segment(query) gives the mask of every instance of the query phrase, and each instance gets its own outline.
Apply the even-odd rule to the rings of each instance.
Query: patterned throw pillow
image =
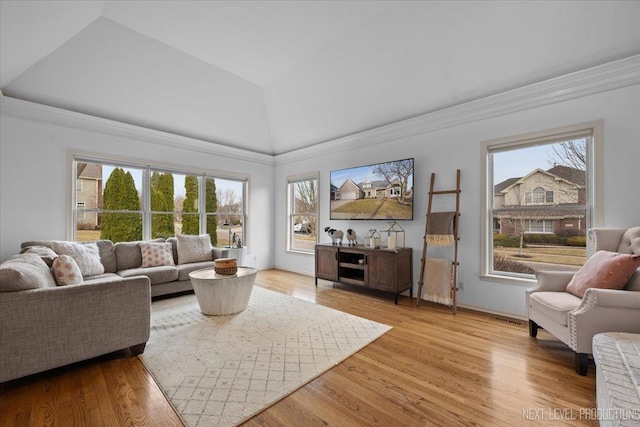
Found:
[[[84,281],[79,267],[73,258],[67,255],[59,255],[54,261],[52,266],[55,280],[58,286],[80,284]]]
[[[91,243],[83,244],[75,242],[65,241],[56,241],[52,243],[53,250],[59,255],[67,255],[72,257],[76,262],[81,272],[83,277],[101,274],[105,271],[100,258],[99,249],[96,243]]]
[[[593,255],[576,273],[570,282],[567,286],[566,291],[583,299],[586,290],[590,288],[613,289],[623,289],[635,271],[640,265],[640,257],[635,257],[631,254],[624,254],[601,250]]]
[[[172,247],[171,243],[159,242],[141,242],[140,246],[142,258],[142,262],[141,267],[167,266],[171,266],[175,265],[173,260]]]
[[[176,235],[177,241],[178,264],[182,264],[205,261],[212,261],[213,257],[210,236],[209,234],[204,234],[200,235]]]

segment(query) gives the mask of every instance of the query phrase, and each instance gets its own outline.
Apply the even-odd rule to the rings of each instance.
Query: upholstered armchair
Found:
[[[586,375],[592,348],[593,336],[602,332],[631,332],[640,333],[640,269],[636,267],[640,262],[640,226],[629,229],[592,229],[588,231],[587,251],[588,261],[578,273],[563,271],[538,271],[536,275],[538,282],[537,286],[526,291],[526,308],[529,321],[529,335],[535,338],[539,327],[543,328],[569,346],[575,353],[575,369],[581,375]],[[582,298],[567,291],[567,286],[575,276],[582,278],[587,273],[598,278],[593,287],[587,287]],[[603,266],[594,262],[601,255],[624,259],[627,267],[621,268],[616,264],[603,278]],[[613,275],[621,276],[623,270],[628,270],[621,282],[620,286],[615,286],[609,278]],[[604,251],[635,255],[635,259],[629,255],[620,256],[597,251]],[[619,289],[604,289],[604,287],[616,287]],[[588,264],[593,266],[589,272]]]

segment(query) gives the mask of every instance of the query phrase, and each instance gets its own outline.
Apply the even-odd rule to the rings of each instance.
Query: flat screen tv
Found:
[[[333,171],[330,174],[330,220],[413,220],[413,192],[414,158],[399,160]]]

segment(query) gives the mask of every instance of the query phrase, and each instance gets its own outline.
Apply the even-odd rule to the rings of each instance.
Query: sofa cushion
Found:
[[[142,263],[142,257],[140,245],[141,241],[136,241],[132,242],[117,242],[114,247],[117,267],[117,271],[132,269],[141,267]],[[160,238],[149,241],[150,242],[164,242],[164,239]]]
[[[163,242],[141,242],[140,244],[142,259],[141,267],[168,266],[175,265],[173,256],[171,243]]]
[[[178,279],[178,269],[174,266],[160,266],[154,267],[135,268],[118,271],[118,275],[125,278],[135,276],[145,276],[149,278],[152,285],[174,281]]]
[[[72,257],[78,265],[83,276],[89,276],[104,273],[105,269],[101,262],[98,246],[94,242],[85,244],[69,241],[53,241],[52,246],[53,250],[59,255],[67,255]]]
[[[115,257],[114,243],[110,240],[98,240],[94,242],[98,247],[101,260],[104,267],[104,273],[114,273],[117,271],[116,256]]]
[[[33,253],[37,255],[50,267],[51,267],[54,261],[58,256],[52,249],[46,246],[40,245],[35,245],[33,246],[28,246],[23,248],[20,252],[21,254],[26,253]]]
[[[640,226],[628,229],[623,235],[620,242],[617,252],[627,254],[633,254],[637,256],[640,256]]]
[[[194,262],[209,261],[213,261],[213,257],[210,234],[204,234],[200,235],[176,235],[177,241],[178,264],[185,264]]]
[[[119,281],[124,280],[124,278],[119,275],[115,273],[105,273],[93,276],[85,277],[83,283],[86,284],[97,284],[101,283]]]
[[[566,292],[535,292],[531,294],[529,299],[531,308],[543,314],[557,323],[563,326],[566,326],[568,322],[567,317],[567,313],[577,308],[581,302],[581,298]]]
[[[617,289],[622,289],[627,283],[635,271],[640,265],[640,257],[635,257],[631,254],[625,254],[600,250],[587,260],[587,262],[578,270],[567,286],[566,291],[578,297],[582,298],[588,288]]]
[[[18,291],[23,290],[50,287],[55,287],[56,285],[49,268],[43,260],[38,255],[31,253],[20,254],[15,255],[0,265],[0,292]]]
[[[177,266],[178,272],[179,272],[178,279],[182,281],[185,280],[190,280],[189,273],[200,269],[209,268],[215,268],[215,261],[206,261],[205,262],[201,262],[186,264],[182,264]]]
[[[66,255],[59,255],[54,261],[52,266],[54,278],[58,286],[80,284],[84,281],[79,267],[73,257]]]

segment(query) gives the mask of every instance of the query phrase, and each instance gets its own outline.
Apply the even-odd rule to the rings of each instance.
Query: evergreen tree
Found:
[[[140,211],[140,202],[133,177],[130,172],[125,173],[122,168],[115,168],[105,183],[103,198],[103,209],[108,210]],[[141,215],[138,213],[113,213],[105,212],[103,216],[101,234],[101,239],[108,239],[114,242],[142,240],[142,226]]]
[[[173,212],[174,208],[173,204],[174,186],[173,174],[167,173],[162,173],[154,172],[151,177],[150,183],[151,195],[151,210],[157,212]],[[152,214],[152,238],[167,238],[175,235],[174,227],[173,214]]]
[[[196,176],[185,176],[185,200],[183,201],[182,218],[182,234],[190,234],[195,235],[199,234],[199,216],[192,213],[198,212],[198,180]]]
[[[215,180],[212,178],[206,178],[206,186],[205,190],[206,194],[206,213],[209,214],[217,212],[217,198]],[[207,231],[210,235],[211,241],[212,246],[217,246],[217,217],[214,215],[207,215]]]

